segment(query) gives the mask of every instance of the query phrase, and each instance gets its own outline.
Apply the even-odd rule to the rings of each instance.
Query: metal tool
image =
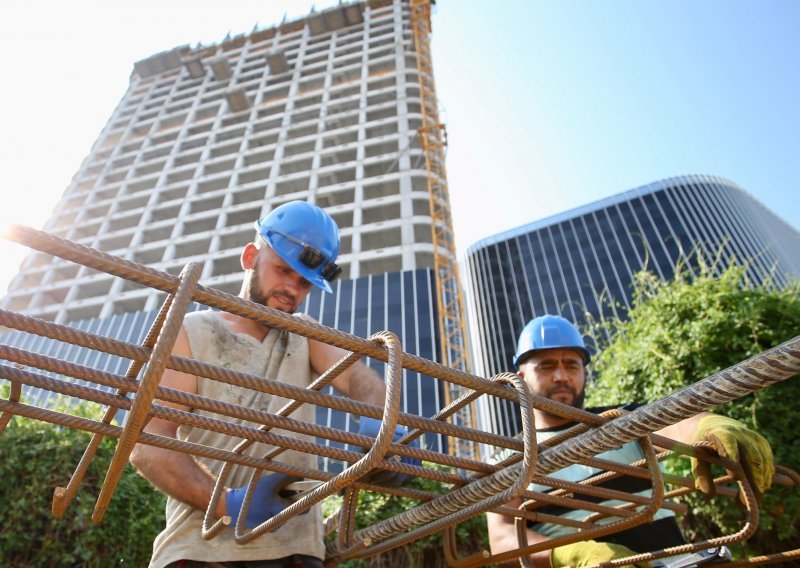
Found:
[[[732,555],[729,549],[724,546],[705,549],[698,551],[673,562],[666,564],[661,564],[661,568],[692,568],[697,566],[701,566],[714,563],[720,560],[728,560],[732,559]]]
[[[301,495],[322,485],[324,482],[316,480],[309,480],[304,480],[298,481],[288,484],[281,492],[281,496],[293,502],[299,499]]]

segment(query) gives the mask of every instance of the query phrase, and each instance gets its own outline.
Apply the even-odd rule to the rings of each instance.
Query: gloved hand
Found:
[[[570,566],[577,568],[593,565],[602,562],[628,557],[637,553],[621,545],[590,540],[574,543],[556,548],[551,551],[551,563],[553,568],[560,568]],[[650,568],[651,564],[647,562],[641,562],[634,565],[626,565],[626,568],[634,566]]]
[[[771,486],[775,472],[774,458],[770,445],[764,437],[735,420],[722,415],[710,415],[700,419],[692,442],[709,441],[717,444],[730,460],[740,460],[747,476],[758,497]],[[691,465],[696,487],[709,496],[713,496],[714,488],[709,463],[701,460],[691,459]]]
[[[286,487],[292,483],[301,480],[300,477],[277,473],[273,473],[262,476],[257,482],[245,521],[245,527],[253,528],[278,514],[292,503],[287,497]],[[244,487],[228,490],[226,497],[227,515],[231,517],[234,527],[238,519],[247,490],[246,484]],[[307,510],[301,514],[307,514]]]
[[[383,470],[379,470],[363,479],[367,482],[392,487],[398,487],[411,479],[411,476],[398,472]],[[381,421],[373,418],[365,417],[361,417],[358,432],[359,434],[375,438],[378,434],[381,425]],[[393,437],[393,441],[397,441],[408,433],[404,427],[397,425]],[[421,461],[414,458],[403,456],[398,456],[401,462],[411,465],[420,465]],[[407,444],[412,447],[419,447],[418,439]]]

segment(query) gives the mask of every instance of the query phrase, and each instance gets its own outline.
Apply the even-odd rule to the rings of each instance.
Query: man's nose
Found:
[[[289,279],[284,285],[284,290],[286,294],[292,295],[296,295],[298,289],[297,284],[293,279]]]
[[[552,376],[554,381],[565,381],[568,377],[566,372],[562,365],[557,365],[554,370]]]
[[[285,281],[285,288],[287,292],[296,297],[302,286],[302,277],[293,275]]]

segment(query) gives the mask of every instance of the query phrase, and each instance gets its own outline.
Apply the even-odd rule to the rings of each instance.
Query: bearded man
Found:
[[[531,320],[520,334],[514,361],[518,371],[533,394],[582,409],[590,354],[579,331],[571,322],[559,316],[545,315]],[[651,522],[593,540],[588,540],[536,553],[529,558],[535,566],[542,568],[581,567],[679,545],[686,544],[671,510],[659,509]],[[730,418],[710,413],[702,413],[656,432],[663,436],[689,444],[702,440],[714,440],[723,444],[729,456],[734,459],[741,447],[744,459],[749,463],[755,487],[762,493],[771,485],[774,474],[774,460],[770,446],[762,436]],[[519,548],[513,517],[488,512],[487,518],[492,555]],[[541,443],[575,425],[570,419],[534,408],[537,442]],[[575,528],[554,523],[528,522],[527,529],[528,544],[533,544],[575,532]],[[601,486],[649,497],[653,491],[649,480],[623,476]],[[629,442],[616,449],[600,454],[597,458],[627,464],[645,457],[637,442]],[[577,483],[598,474],[601,470],[580,464],[574,464],[555,473],[553,477]],[[588,511],[550,505],[536,511],[579,521],[590,515]],[[614,408],[632,410],[641,405],[632,403],[613,407],[589,408],[589,412],[598,413]],[[706,472],[694,461],[693,469],[696,479]],[[531,490],[540,492],[550,490],[532,483]],[[507,505],[517,509],[521,502],[515,499]],[[519,565],[515,559],[509,566]]]
[[[204,514],[212,494],[220,462],[149,445],[137,444],[130,459],[139,472],[168,497],[166,508],[166,529],[156,537],[150,567],[175,567],[321,567],[325,552],[322,517],[319,505],[246,544],[236,544],[232,527],[225,530],[209,542],[200,537]],[[342,270],[335,264],[340,245],[338,227],[325,210],[307,202],[295,201],[280,205],[256,223],[257,237],[241,252],[241,266],[245,272],[240,297],[290,314],[296,311],[314,285],[330,294],[330,284]],[[207,310],[186,315],[172,354],[305,388],[312,382],[314,373],[321,374],[349,352],[230,313]],[[164,373],[160,385],[273,414],[289,401],[276,396],[168,369]],[[359,360],[331,382],[337,390],[353,399],[382,406],[386,389],[381,377]],[[260,476],[244,525],[253,529],[287,506],[277,495],[292,478],[276,473]],[[231,451],[240,442],[238,438],[153,417],[143,431]],[[235,465],[231,470],[224,498],[219,499],[215,517],[230,516],[235,527],[252,470]],[[275,460],[295,466],[317,469],[317,456],[287,450]],[[258,425],[193,408],[161,401],[164,405],[254,427]],[[376,436],[381,421],[361,416],[359,434]],[[315,421],[313,405],[304,404],[293,414],[293,418],[311,423]],[[405,479],[400,473],[381,471],[381,484],[397,485]],[[258,442],[245,453],[260,458],[268,449]],[[313,437],[273,429],[274,432],[313,442]]]

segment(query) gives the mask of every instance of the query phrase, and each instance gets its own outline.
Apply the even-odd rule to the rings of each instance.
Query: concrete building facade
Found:
[[[346,4],[291,22],[231,38],[213,46],[179,47],[135,63],[127,91],[65,192],[44,230],[69,239],[176,275],[187,262],[203,262],[202,283],[233,293],[238,292],[241,274],[238,258],[241,246],[253,238],[253,222],[286,201],[298,199],[314,202],[330,212],[341,229],[343,279],[434,266],[427,174],[417,132],[421,121],[417,64],[407,1],[386,0]],[[39,253],[27,257],[1,306],[60,323],[157,308],[163,296]]]
[[[211,46],[182,46],[136,62],[128,88],[43,229],[53,234],[175,275],[189,262],[203,263],[201,284],[237,295],[241,286],[240,250],[255,237],[253,222],[288,200],[306,200],[323,207],[338,222],[342,243],[338,264],[344,269],[330,296],[314,290],[301,308],[326,325],[364,337],[386,328],[398,334],[405,350],[436,361],[439,356],[432,223],[426,166],[418,131],[422,123],[419,74],[408,0],[351,1],[300,19],[233,37]],[[166,295],[39,252],[27,256],[0,307],[130,341],[140,342]],[[65,349],[51,341],[16,332],[3,337],[2,342],[121,373],[127,363],[111,356],[89,359],[80,349]],[[404,410],[429,417],[442,406],[440,387],[431,379],[413,374],[405,377]],[[319,417],[322,423],[335,424],[347,417],[333,413]],[[26,396],[43,403],[50,394],[30,389]],[[441,448],[442,440],[425,440],[431,448]]]

